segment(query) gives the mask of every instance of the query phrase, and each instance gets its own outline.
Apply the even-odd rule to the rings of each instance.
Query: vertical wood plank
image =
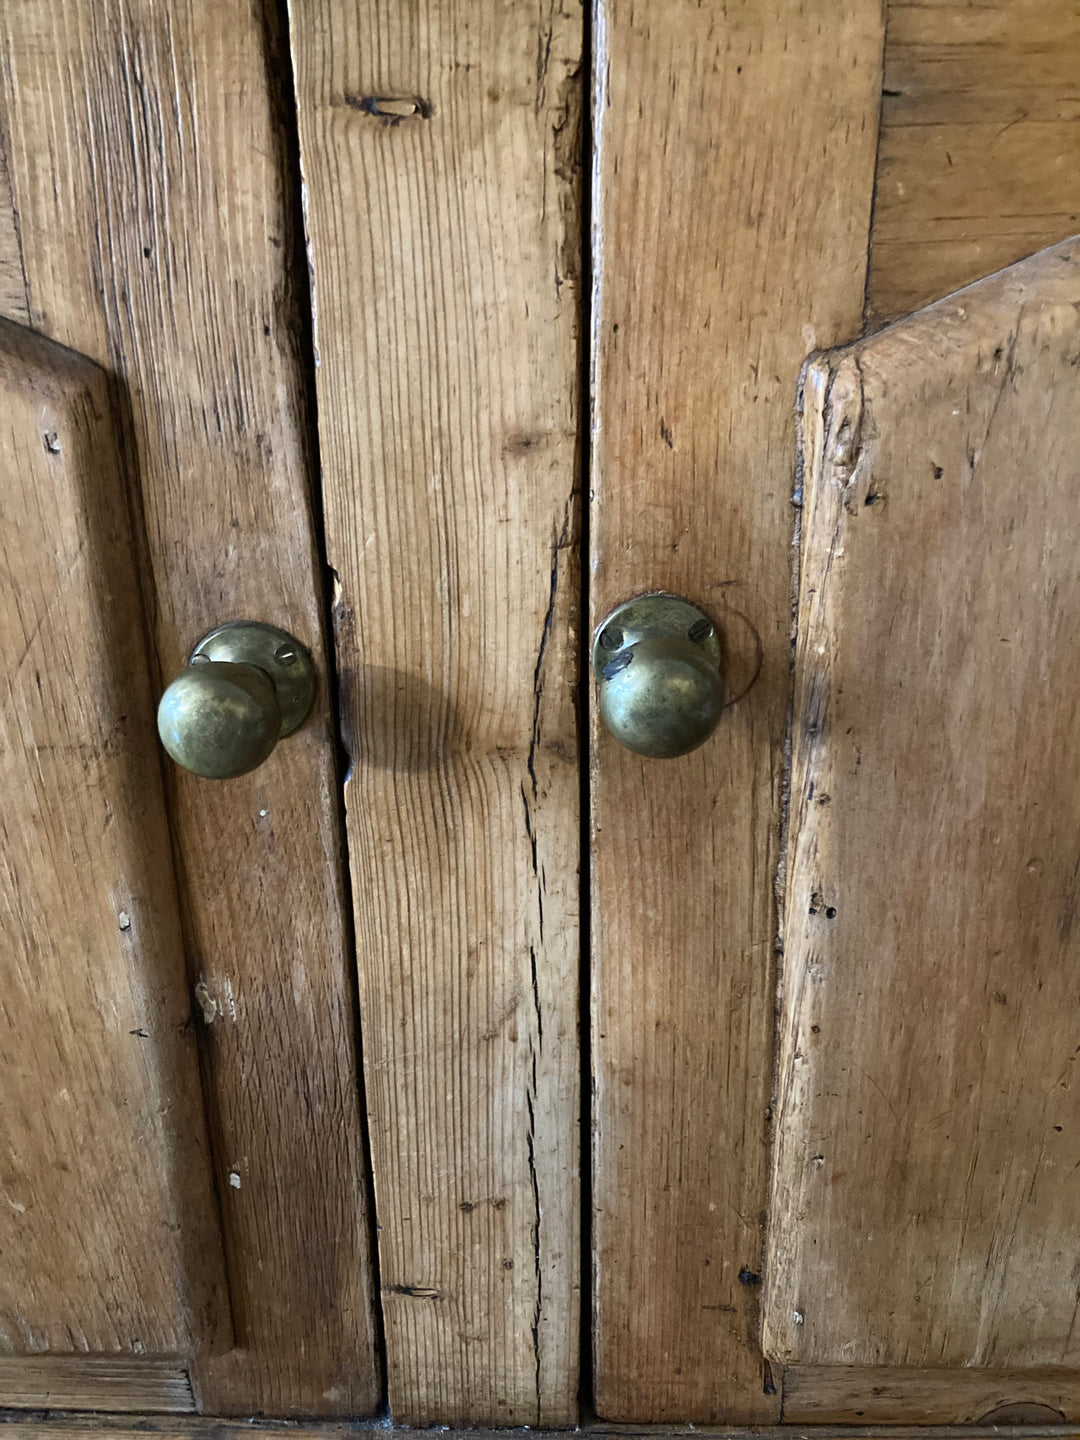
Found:
[[[593,365],[595,393],[591,555],[593,620],[635,592],[667,588],[702,604],[715,616],[729,659],[730,707],[714,739],[679,761],[642,761],[597,732],[592,758],[595,1335],[596,1405],[605,1418],[632,1421],[765,1421],[778,1415],[778,1398],[763,1369],[757,1337],[757,1291],[762,1259],[773,1019],[774,876],[789,685],[788,598],[796,377],[806,351],[858,332],[862,308],[880,82],[881,12],[875,0],[820,6],[796,0],[703,7],[694,0],[599,0],[596,34]]]
[[[888,0],[882,115],[867,303],[874,325],[898,317],[1080,229],[1080,12],[1071,0],[1012,0],[1006,4],[972,4],[970,0]]]
[[[157,745],[127,490],[108,378],[98,365],[0,319],[0,814],[0,1059],[4,1076],[0,1134],[0,1347],[9,1356],[91,1351],[136,1355],[181,1353],[230,1338],[227,1289],[195,1047],[189,1019],[180,923]]]
[[[2,8],[0,107],[14,217],[0,237],[15,236],[31,324],[115,369],[126,381],[147,526],[161,669],[169,676],[205,629],[228,618],[253,617],[284,625],[312,647],[325,674],[308,481],[297,275],[286,149],[275,103],[284,83],[260,7],[241,0],[106,0],[91,5],[12,0]],[[324,685],[317,716],[252,775],[218,785],[172,770],[192,980],[195,984],[238,1348],[192,1370],[202,1405],[213,1413],[366,1413],[378,1399],[351,979],[345,944],[334,748]]]
[[[396,1420],[420,1423],[567,1423],[575,1418],[578,1353],[578,776],[575,715],[579,602],[577,483],[581,11],[575,0],[541,6],[441,0],[402,6],[389,0],[294,0],[291,11],[317,322],[319,412],[328,554],[338,576],[334,607],[343,727],[352,762],[347,800],[391,1408]]]
[[[1071,239],[837,354],[815,360],[806,380],[806,516],[800,570],[782,1047],[766,1312],[768,1353],[797,1364],[1080,1369],[1074,1245],[1079,1218],[1080,1106],[1072,1081],[1080,991],[1075,926],[1080,828],[1079,741],[1073,664],[1080,642],[1077,497],[1080,418],[1080,241]]]

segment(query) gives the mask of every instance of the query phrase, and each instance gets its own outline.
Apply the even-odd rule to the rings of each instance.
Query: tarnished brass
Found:
[[[183,672],[168,686],[158,706],[158,732],[165,749],[177,763],[201,777],[223,779],[242,775],[265,761],[279,739],[292,733],[308,716],[315,696],[315,671],[307,649],[285,631],[262,622],[235,621],[216,628],[197,643]]]
[[[640,596],[615,609],[596,630],[592,667],[598,684],[600,713],[605,726],[620,743],[638,754],[653,758],[672,758],[686,754],[704,742],[716,728],[724,703],[721,646],[713,622],[697,607],[682,598],[663,592]]]

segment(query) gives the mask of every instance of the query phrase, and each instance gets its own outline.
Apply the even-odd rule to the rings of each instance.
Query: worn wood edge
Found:
[[[33,1416],[0,1408],[0,1424],[9,1440],[75,1440],[108,1434],[118,1440],[137,1440],[150,1434],[164,1440],[235,1440],[249,1434],[295,1440],[337,1440],[341,1437],[380,1434],[389,1436],[417,1434],[411,1427],[395,1427],[386,1421],[288,1422],[251,1419],[246,1421],[226,1420],[205,1416],[173,1417],[96,1414],[91,1421],[85,1414],[50,1413]],[[474,1440],[537,1440],[578,1435],[600,1440],[611,1437],[647,1436],[659,1440],[667,1436],[697,1436],[712,1440],[790,1440],[802,1434],[818,1440],[950,1440],[1039,1440],[1043,1437],[1071,1437],[1080,1434],[1077,1425],[1041,1426],[746,1426],[738,1427],[617,1425],[599,1424],[566,1429],[460,1429],[433,1427],[437,1434]]]

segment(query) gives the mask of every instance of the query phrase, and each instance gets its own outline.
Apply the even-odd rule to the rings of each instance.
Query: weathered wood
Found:
[[[581,13],[572,0],[540,11],[524,4],[293,0],[292,28],[315,296],[320,428],[328,557],[338,576],[334,606],[343,731],[353,766],[346,786],[391,1412],[403,1422],[564,1424],[575,1419],[579,1336],[578,1145],[578,781],[575,700],[580,595],[577,485]]]
[[[0,240],[15,234],[31,324],[115,369],[127,382],[154,581],[155,631],[162,673],[175,674],[191,644],[211,625],[244,615],[280,623],[313,647],[325,675],[309,498],[300,336],[302,260],[293,249],[287,155],[275,105],[283,81],[259,9],[238,0],[105,0],[91,5],[9,0],[1,36],[0,133],[17,225],[0,226]],[[344,941],[334,749],[324,687],[317,716],[252,775],[217,785],[172,770],[176,845],[183,872],[191,977],[195,981],[238,1349],[193,1371],[203,1405],[214,1412],[365,1413],[378,1399],[350,968]]]
[[[783,1372],[783,1420],[789,1424],[818,1426],[830,1424],[863,1425],[870,1423],[923,1426],[991,1422],[983,1417],[1011,1414],[1045,1418],[1056,1414],[1063,1420],[1080,1418],[1080,1376],[1059,1370],[1002,1373],[967,1369],[923,1370],[894,1367],[869,1368],[844,1366],[822,1367],[787,1366]]]
[[[221,1240],[185,979],[183,950],[126,489],[107,377],[96,365],[7,321],[0,321],[0,872],[0,1070],[4,1076],[0,1127],[0,1349],[9,1354],[79,1351],[170,1353],[231,1339]]]
[[[150,1356],[106,1358],[102,1357],[0,1357],[0,1406],[20,1409],[85,1410],[143,1414],[193,1412],[196,1406],[188,1371],[174,1361]],[[101,1420],[96,1417],[92,1422],[78,1421],[85,1434],[100,1434]],[[36,1434],[39,1430],[32,1424],[24,1427]]]
[[[1080,12],[1071,0],[1013,0],[1000,4],[972,4],[970,0],[888,0],[884,87],[868,295],[869,319],[875,324],[900,316],[1080,229]]]
[[[376,1422],[311,1422],[285,1426],[256,1418],[241,1423],[194,1416],[165,1417],[148,1415],[135,1421],[129,1416],[50,1415],[27,1420],[3,1417],[6,1440],[90,1440],[107,1434],[115,1440],[145,1440],[148,1435],[160,1440],[244,1440],[256,1435],[263,1440],[362,1440],[368,1436],[407,1437],[415,1431],[389,1429]],[[1076,1426],[1007,1424],[993,1427],[956,1426],[907,1428],[866,1425],[814,1427],[812,1440],[1037,1440],[1041,1436],[1075,1440]],[[801,1431],[785,1426],[664,1428],[592,1423],[572,1432],[584,1440],[619,1440],[647,1436],[651,1440],[672,1440],[692,1434],[700,1440],[790,1440]],[[498,1428],[442,1431],[451,1440],[565,1440],[566,1430]]]
[[[647,1421],[769,1420],[780,1401],[764,1372],[756,1334],[765,1199],[773,1016],[774,872],[789,685],[788,597],[795,384],[806,349],[857,334],[862,310],[880,80],[881,12],[876,0],[849,0],[825,9],[793,0],[771,5],[700,6],[692,0],[601,0],[596,25],[594,316],[595,429],[591,554],[593,620],[635,592],[663,588],[684,594],[714,613],[729,657],[731,707],[711,742],[680,761],[643,761],[597,733],[593,753],[593,984],[596,1406],[603,1417]]]
[[[1080,826],[1080,740],[1073,670],[1080,639],[1077,490],[1080,483],[1080,244],[1069,241],[810,367],[805,387],[806,515],[801,556],[778,1131],[767,1272],[766,1352],[788,1362],[838,1365],[1080,1367],[1074,1264],[1080,1201],[1073,1178],[1080,1160],[1080,1104],[1072,1082],[1080,985],[1075,918]]]

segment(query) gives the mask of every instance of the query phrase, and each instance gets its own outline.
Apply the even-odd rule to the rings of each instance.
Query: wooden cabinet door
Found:
[[[379,1403],[369,1204],[358,1071],[355,987],[345,911],[335,732],[326,657],[307,403],[311,358],[298,203],[281,111],[290,72],[276,9],[234,0],[109,0],[101,5],[12,0],[0,31],[0,292],[5,315],[97,362],[110,376],[138,522],[135,548],[94,516],[121,503],[117,466],[95,456],[96,432],[53,458],[30,400],[16,467],[3,503],[28,512],[5,538],[3,683],[20,687],[4,704],[23,796],[22,825],[4,817],[3,1003],[17,980],[5,1042],[4,1162],[3,1259],[5,1322],[0,1403],[302,1415],[371,1414]],[[242,617],[272,622],[293,633],[313,651],[321,682],[313,717],[254,773],[219,784],[167,769],[178,899],[171,887],[147,667],[158,694],[208,628]],[[15,1260],[19,1233],[38,1235],[61,1203],[72,1206],[67,1250]],[[57,1165],[44,1212],[14,1185],[43,1126],[50,1126],[36,1165]],[[191,1297],[214,1281],[228,1280],[221,1344],[196,1347],[208,1327]],[[146,586],[146,649],[125,583],[143,560]],[[6,1068],[19,1077],[20,1107],[8,1109]],[[49,980],[52,1010],[34,1011],[34,992]],[[200,1052],[202,1102],[197,1100],[192,1036]],[[24,1351],[46,1354],[29,1376]],[[215,1238],[198,1251],[191,1226]],[[200,1183],[215,1201],[188,1201]]]
[[[821,0],[511,0],[6,0],[0,35],[0,298],[2,355],[0,605],[8,811],[0,822],[4,1055],[11,1077],[0,1155],[0,1405],[312,1416],[391,1416],[408,1424],[566,1426],[592,1410],[613,1423],[925,1422],[1080,1415],[1070,1223],[1073,869],[1071,660],[1076,259],[1055,251],[878,335],[859,336],[1078,229],[1080,27],[1065,0]],[[211,626],[247,616],[283,626],[311,647],[322,679],[314,717],[251,776],[209,785],[154,759],[151,700]],[[593,626],[621,600],[663,587],[703,605],[723,640],[727,707],[710,742],[674,762],[625,753],[597,724],[582,663]]]
[[[1013,1404],[1012,1417],[1077,1413],[1071,1317],[1078,1290],[1067,1238],[1080,1213],[1068,1183],[1065,1108],[1074,994],[1066,919],[1076,857],[1067,736],[1076,470],[1069,457],[1075,345],[1062,256],[972,295],[960,339],[942,340],[940,310],[914,317],[836,361],[849,386],[881,356],[889,389],[798,456],[796,403],[805,356],[836,347],[1078,229],[1077,31],[1072,7],[1051,3],[974,7],[953,3],[712,5],[603,0],[595,9],[591,347],[594,405],[589,480],[589,607],[593,625],[636,591],[680,592],[712,614],[728,657],[728,707],[711,741],[677,761],[642,761],[592,725],[590,792],[593,1377],[599,1414],[623,1422],[968,1422]],[[805,385],[807,447],[841,396],[824,361]],[[824,705],[846,784],[808,783]],[[810,564],[829,580],[831,633],[811,632]],[[837,474],[860,463],[864,489],[836,506]],[[801,518],[803,586],[792,611],[792,553]],[[874,771],[862,727],[878,725]],[[1010,371],[1019,332],[1033,352]],[[798,636],[800,667],[792,710],[792,649]],[[859,539],[879,520],[877,550]],[[841,726],[841,704],[864,708]]]
[[[811,361],[803,388],[803,487],[782,974],[783,1002],[771,1211],[764,1291],[766,1355],[797,1368],[800,1387],[839,1380],[812,1367],[846,1367],[850,1410],[869,1383],[898,1387],[909,1419],[925,1371],[959,1371],[968,1387],[979,1371],[1019,1371],[1016,1399],[1037,1395],[1072,1414],[1078,1395],[1078,1105],[1074,1080],[1080,988],[1074,927],[1080,824],[1078,712],[1071,671],[1080,646],[1080,370],[1080,245],[1071,240],[965,290],[867,340]],[[1036,1384],[1028,1371],[1058,1371]]]

